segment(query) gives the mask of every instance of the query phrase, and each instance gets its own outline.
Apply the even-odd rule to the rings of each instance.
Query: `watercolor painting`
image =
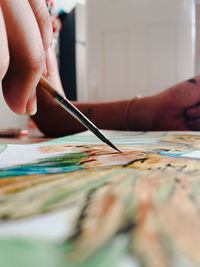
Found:
[[[111,267],[120,266],[164,266],[200,266],[200,258],[200,135],[188,133],[127,133],[111,132],[109,137],[124,153],[117,153],[107,146],[91,140],[89,134],[61,138],[44,143],[25,146],[0,146],[0,265],[11,267],[14,262],[18,262],[19,266],[33,266],[37,260],[37,267],[43,266],[62,267],[67,266],[94,267],[107,266]],[[13,157],[11,162],[5,158],[6,153]],[[24,164],[21,160],[24,156],[27,160]],[[20,152],[21,159],[17,158]]]

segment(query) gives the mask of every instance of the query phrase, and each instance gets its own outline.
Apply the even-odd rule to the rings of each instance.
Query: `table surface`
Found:
[[[46,138],[39,130],[35,128],[36,129],[29,129],[27,135],[21,135],[17,137],[9,137],[11,138],[4,137],[0,137],[0,144],[27,144],[43,142],[53,139],[51,138]]]

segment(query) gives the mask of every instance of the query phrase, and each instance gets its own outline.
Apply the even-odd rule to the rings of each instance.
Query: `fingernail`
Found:
[[[36,94],[36,89],[35,89],[30,96],[27,103],[26,107],[26,111],[27,115],[31,115],[29,116],[35,115],[37,111],[37,107]]]
[[[55,66],[54,67],[55,62],[54,61],[54,57],[52,45],[50,45],[47,51],[46,58],[46,64],[47,72],[50,73],[54,72]]]
[[[46,63],[45,64],[43,72],[43,76],[47,77],[46,76],[48,75]]]

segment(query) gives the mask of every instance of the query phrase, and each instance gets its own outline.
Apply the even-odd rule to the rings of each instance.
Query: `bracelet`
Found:
[[[135,99],[140,98],[141,98],[141,95],[137,95],[137,96],[133,98],[128,102],[126,110],[126,116],[125,114],[126,118],[125,119],[126,123],[125,127],[127,131],[133,131],[135,130],[131,128],[129,124],[129,111],[131,106]]]

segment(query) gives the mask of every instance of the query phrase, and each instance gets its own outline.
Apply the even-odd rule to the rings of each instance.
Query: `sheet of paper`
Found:
[[[184,132],[171,133],[163,132],[144,133],[140,132],[117,132],[105,131],[106,136],[122,150],[123,154],[117,153],[97,139],[89,132],[57,139],[45,143],[30,145],[14,145],[0,146],[0,265],[10,267],[16,262],[23,266],[27,266],[27,254],[33,263],[37,262],[37,267],[49,266],[54,267],[63,267],[63,262],[67,262],[67,266],[95,267],[138,266],[144,265],[148,266],[191,266],[200,265],[200,257],[197,249],[200,245],[200,219],[199,214],[200,180],[200,133]],[[29,263],[28,267],[36,267]]]

